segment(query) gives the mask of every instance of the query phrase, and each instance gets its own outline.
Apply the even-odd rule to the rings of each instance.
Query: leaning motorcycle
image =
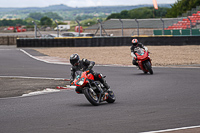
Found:
[[[140,47],[137,48],[134,50],[137,57],[137,60],[139,68],[140,69],[145,73],[146,73],[150,72],[148,73],[153,74],[152,65],[151,60],[149,54],[149,52],[144,50],[143,48],[138,48]]]
[[[88,71],[81,72],[83,71],[77,71],[76,73],[76,77],[72,84],[73,84],[78,87],[80,87],[80,88],[82,92],[80,93],[84,94],[87,99],[92,105],[97,106],[102,102],[105,101],[109,103],[114,103],[115,101],[115,96],[112,90],[110,89],[107,90],[101,82],[97,81],[94,80],[94,76]]]

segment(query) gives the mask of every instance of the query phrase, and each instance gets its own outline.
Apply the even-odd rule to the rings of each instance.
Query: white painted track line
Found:
[[[0,77],[5,78],[19,78],[32,79],[43,79],[56,80],[67,80],[69,79],[59,78],[54,78],[40,77],[33,77],[19,76],[0,76]]]
[[[43,57],[45,56],[41,57],[43,56],[39,56],[39,58],[38,58],[34,56],[33,56],[24,50],[22,49],[19,50],[21,51],[30,57],[36,60],[45,62],[46,63],[58,64],[71,65],[69,64],[71,63],[65,62],[58,61],[62,59],[60,58],[58,58],[54,57],[56,58],[47,56]]]
[[[24,94],[20,97],[24,97],[31,96],[44,94],[56,92],[59,92],[61,90],[55,89],[46,88],[46,89],[39,91],[31,92],[27,94]]]
[[[167,133],[168,132],[173,133],[173,131],[185,130],[190,129],[200,128],[200,125],[196,126],[184,127],[179,128],[169,129],[168,129],[156,131],[140,132],[143,133]],[[191,132],[194,133],[199,133],[200,131],[200,129],[198,129],[197,132]],[[181,131],[181,133],[184,133],[184,131]],[[187,133],[189,133],[188,131]]]

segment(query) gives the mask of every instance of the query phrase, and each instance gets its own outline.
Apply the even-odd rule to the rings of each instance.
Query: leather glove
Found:
[[[73,79],[70,79],[70,84],[73,83]]]
[[[90,70],[89,68],[85,70],[88,74],[89,73],[91,69]]]
[[[135,57],[134,58],[137,62],[137,57]]]

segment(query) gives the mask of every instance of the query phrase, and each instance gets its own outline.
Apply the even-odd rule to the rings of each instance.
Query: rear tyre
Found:
[[[88,88],[85,88],[83,92],[85,96],[90,103],[95,106],[98,106],[100,104],[100,100],[98,96],[93,90],[93,89],[86,87]]]
[[[146,69],[150,72],[148,73],[153,74],[153,69],[152,71],[151,63],[148,61],[146,61],[145,63]]]
[[[108,97],[106,101],[109,103],[114,103],[116,98],[115,99],[115,95],[113,91],[111,89],[108,93]]]

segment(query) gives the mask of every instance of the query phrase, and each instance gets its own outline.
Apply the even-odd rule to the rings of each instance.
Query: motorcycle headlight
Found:
[[[81,86],[81,84],[82,86],[84,82],[84,78],[83,78],[79,80],[77,84]]]

